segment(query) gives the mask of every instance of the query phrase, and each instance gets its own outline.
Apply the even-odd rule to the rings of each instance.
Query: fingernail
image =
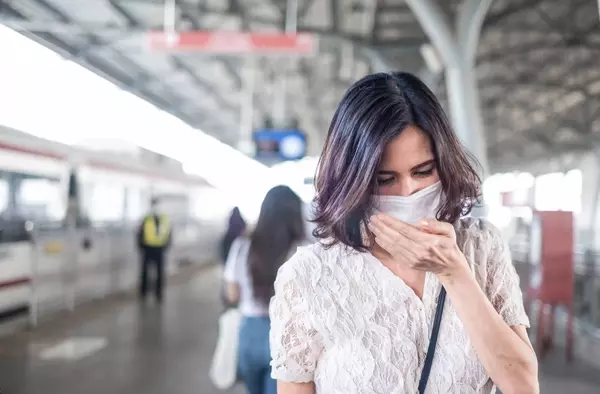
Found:
[[[421,220],[420,223],[421,226],[429,226],[429,221],[425,220]]]

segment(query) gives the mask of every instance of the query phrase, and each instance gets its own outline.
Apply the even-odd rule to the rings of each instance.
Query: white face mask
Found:
[[[403,222],[410,224],[416,224],[419,220],[427,218],[435,218],[438,209],[440,205],[442,191],[441,186],[441,182],[438,182],[423,189],[409,196],[388,196],[378,195],[374,196],[374,214],[380,213],[385,213]]]

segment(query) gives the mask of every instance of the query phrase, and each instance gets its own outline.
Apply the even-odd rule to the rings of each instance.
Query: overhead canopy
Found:
[[[478,51],[477,74],[491,169],[514,168],[536,159],[545,160],[564,153],[588,150],[596,144],[600,127],[599,114],[600,70],[596,65],[600,49],[600,27],[596,2],[585,0],[495,0],[486,18]],[[196,53],[149,52],[144,45],[147,32],[165,27],[165,0],[108,0],[88,2],[67,0],[17,0],[6,2],[0,10],[1,21],[76,61],[228,144],[236,146],[239,139],[247,57]],[[429,41],[404,0],[298,0],[298,31],[318,34],[319,48],[317,55],[297,57],[287,69],[288,113],[299,120],[301,127],[309,133],[310,153],[318,153],[331,115],[344,90],[359,77],[369,72],[388,69],[401,69],[427,75],[420,48]],[[272,32],[285,30],[286,0],[176,0],[175,30],[202,30]],[[283,66],[280,58],[268,56],[257,59],[256,90],[254,121],[259,122],[272,113],[277,102]],[[460,1],[437,0],[448,16],[454,14]],[[444,83],[434,78],[429,81],[440,95],[444,97]]]

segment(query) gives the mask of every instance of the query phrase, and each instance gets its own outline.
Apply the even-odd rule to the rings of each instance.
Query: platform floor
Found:
[[[189,278],[176,280],[170,284],[164,304],[160,307],[151,301],[142,306],[133,296],[124,296],[87,306],[66,317],[56,318],[41,325],[35,330],[0,338],[0,394],[98,394],[102,393],[187,394],[205,394],[222,393],[211,386],[207,373],[217,334],[216,320],[220,310],[218,298],[219,279],[218,268],[204,268]],[[544,362],[541,369],[542,394],[598,394],[600,390],[600,372],[579,363],[567,367],[557,356]],[[237,387],[229,393],[242,394],[244,389]]]

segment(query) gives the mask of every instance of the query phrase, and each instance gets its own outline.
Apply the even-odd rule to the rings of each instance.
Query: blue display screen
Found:
[[[301,130],[295,129],[259,129],[253,133],[253,139],[256,145],[256,154],[257,158],[271,158],[278,157],[283,160],[297,160],[305,157],[307,144],[306,136]]]

